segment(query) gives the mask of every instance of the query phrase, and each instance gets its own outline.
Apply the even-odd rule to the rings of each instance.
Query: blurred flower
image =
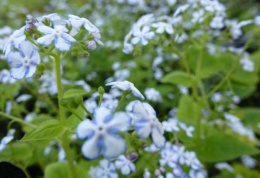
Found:
[[[10,72],[6,69],[2,69],[4,70],[0,71],[0,83],[7,84],[11,84],[16,82],[17,81],[10,76]]]
[[[194,131],[194,127],[192,126],[187,126],[187,125],[183,123],[179,123],[181,129],[182,129],[187,133],[185,134],[189,137],[193,137],[192,131],[193,132]]]
[[[130,174],[130,173],[135,171],[135,165],[123,155],[121,155],[116,159],[115,164],[116,168],[121,170],[121,173],[126,176]]]
[[[143,175],[143,178],[150,178],[151,176],[151,174],[147,168],[146,167]]]
[[[137,135],[141,138],[149,138],[147,137],[151,134],[152,139],[154,144],[159,148],[161,148],[163,147],[165,143],[165,139],[163,135],[164,131],[162,125],[159,121],[157,117],[156,118],[156,113],[152,107],[147,103],[143,103],[139,101],[135,101],[133,104],[133,108],[132,111],[136,118],[133,122],[135,122],[133,124],[135,128]]]
[[[160,166],[166,166],[166,165],[172,168],[176,167],[177,165],[177,163],[179,156],[175,151],[171,143],[167,142],[165,145],[165,149],[164,147],[161,151],[161,157],[159,161],[160,162]]]
[[[136,44],[140,42],[142,45],[146,45],[148,44],[148,40],[149,40],[155,36],[154,32],[150,31],[150,27],[146,26],[145,26],[141,29],[138,27],[137,27],[134,25],[132,29],[133,33],[133,37],[134,36],[131,41],[131,43],[135,45]]]
[[[27,41],[24,41],[20,43],[18,47],[19,51],[10,51],[6,58],[7,61],[11,66],[10,74],[12,78],[17,79],[21,79],[24,77],[29,78],[27,77],[32,77],[36,70],[36,66],[40,63],[40,56],[36,49],[31,43]]]
[[[153,88],[146,88],[145,91],[145,95],[147,99],[148,100],[156,102],[161,102],[162,100],[162,98],[160,92]]]
[[[169,34],[173,34],[173,28],[171,24],[164,22],[156,22],[158,23],[154,23],[153,22],[152,27],[156,28],[156,33],[163,34],[161,33],[167,32]]]
[[[139,98],[144,99],[144,97],[134,85],[134,84],[128,81],[119,81],[117,82],[111,82],[106,84],[106,86],[112,86],[112,88],[118,88],[124,91],[130,91],[134,94],[133,95]]]
[[[81,139],[87,138],[87,141],[83,144],[82,148],[82,152],[85,157],[89,159],[93,159],[97,158],[101,153],[107,158],[112,158],[116,157],[120,155],[125,151],[126,147],[126,142],[116,134],[119,132],[127,131],[130,126],[130,118],[123,112],[119,112],[113,115],[111,111],[104,107],[99,107],[94,111],[94,115],[93,122],[87,119],[81,122],[78,126],[76,132],[78,137]]]
[[[3,137],[0,143],[0,152],[5,148],[8,143],[12,141],[14,137],[15,129],[10,129],[5,137]]]
[[[68,17],[69,17],[69,21],[72,27],[76,28],[77,31],[78,29],[79,31],[80,27],[84,26],[84,27],[89,33],[98,32],[99,32],[99,29],[88,20],[89,19],[79,17],[71,14],[69,14]]]
[[[163,121],[162,123],[163,127],[166,132],[176,132],[180,131],[180,128],[178,126],[178,120],[175,118],[170,118],[166,121]]]
[[[68,34],[67,35],[68,29],[61,25],[57,25],[53,28],[43,25],[37,26],[37,28],[40,32],[41,32],[45,34],[45,36],[43,36],[37,39],[37,43],[42,44],[40,45],[49,46],[54,40],[54,44],[57,50],[62,51],[69,51],[71,46],[71,43],[76,42],[76,41],[73,37]]]
[[[20,28],[20,29],[13,32],[13,33],[8,39],[5,44],[3,48],[3,52],[5,53],[5,57],[7,56],[12,49],[12,47],[14,47],[18,48],[19,44],[26,39],[26,36],[24,34],[25,27],[24,27]]]
[[[114,165],[114,164],[107,160],[101,160],[98,167],[94,170],[96,170],[96,174],[97,178],[117,178],[118,176],[117,172],[116,174],[116,169]]]
[[[255,66],[253,61],[250,60],[249,55],[248,53],[244,53],[242,58],[240,59],[240,63],[242,66],[242,67],[245,71],[252,72],[253,72],[255,67],[253,66]]]
[[[220,102],[222,99],[222,94],[219,92],[217,92],[213,94],[211,99],[212,99],[213,102]]]
[[[256,167],[257,161],[253,158],[250,156],[244,155],[246,156],[242,156],[241,159],[242,163],[248,168],[252,168],[251,169]]]
[[[216,16],[211,20],[210,25],[210,27],[214,29],[222,29],[224,26],[224,17],[222,16]]]
[[[222,170],[227,170],[232,173],[234,172],[233,166],[232,168],[228,163],[224,162],[218,162],[220,163],[216,163],[215,166],[217,169]]]
[[[202,165],[199,160],[198,160],[195,152],[191,151],[187,151],[185,154],[185,164],[193,169],[197,170],[201,168],[202,166]]]

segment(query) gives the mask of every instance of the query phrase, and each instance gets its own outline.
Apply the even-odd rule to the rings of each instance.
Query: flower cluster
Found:
[[[61,52],[66,52],[70,50],[74,42],[86,47],[81,47],[83,51],[86,48],[92,50],[96,48],[96,43],[103,45],[104,44],[100,41],[101,37],[100,33],[97,27],[92,24],[89,20],[72,15],[68,15],[69,19],[67,20],[63,19],[57,14],[51,14],[34,19],[33,19],[31,15],[27,15],[26,24],[20,29],[15,31],[8,39],[5,43],[3,49],[4,55],[7,61],[11,67],[11,77],[15,79],[22,79],[23,77],[27,78],[31,77],[35,74],[37,65],[39,65],[41,61],[40,53],[46,53],[46,48],[51,49],[48,52],[49,55],[52,51],[52,44],[55,48],[55,49]],[[75,37],[81,29],[83,26],[88,33],[88,38],[79,43]]]

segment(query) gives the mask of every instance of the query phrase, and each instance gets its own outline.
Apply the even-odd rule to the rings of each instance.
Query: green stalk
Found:
[[[36,128],[36,126],[30,123],[26,122],[23,120],[10,115],[6,114],[5,113],[0,111],[0,116],[2,116],[12,120],[12,121],[20,123],[24,125],[26,125],[33,128]]]
[[[58,93],[59,114],[59,118],[62,125],[63,124],[65,127],[65,120],[66,122],[65,115],[65,111],[63,106],[62,108],[61,101],[62,96],[63,98],[63,93],[61,79],[60,54],[58,53],[55,57],[55,65],[56,81]],[[76,172],[75,168],[73,164],[73,159],[70,150],[70,148],[68,136],[69,135],[65,134],[62,137],[62,146],[66,155],[71,176],[73,177],[71,178],[77,178],[76,173]]]
[[[126,96],[131,92],[129,91],[123,91],[122,94],[122,96],[117,106],[114,111],[114,113],[119,110],[122,106],[122,105],[124,102],[126,98]]]

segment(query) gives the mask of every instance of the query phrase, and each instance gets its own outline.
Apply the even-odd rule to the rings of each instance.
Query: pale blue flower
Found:
[[[161,151],[161,159],[159,161],[161,166],[165,166],[167,165],[172,168],[175,168],[177,165],[178,158],[178,154],[175,151],[172,145],[168,142],[167,142],[164,149],[162,150]]]
[[[125,176],[130,174],[130,173],[135,171],[135,165],[123,155],[121,155],[116,159],[115,164],[115,166],[119,169],[120,169],[122,174],[125,175]]]
[[[161,124],[156,116],[156,113],[152,107],[147,103],[143,103],[139,101],[136,101],[134,102],[132,111],[136,118],[135,117],[134,122],[133,124],[135,128],[136,132],[139,137],[144,139],[149,137],[151,134],[152,139],[154,144],[159,148],[163,147],[165,143],[165,139],[163,135],[164,131],[162,124]]]
[[[117,178],[118,176],[117,171],[116,173],[116,168],[113,163],[112,163],[107,160],[101,160],[99,165],[96,169],[96,174],[97,178]]]
[[[113,117],[111,110],[104,107],[98,107],[94,112],[94,117],[93,121],[87,119],[81,122],[78,126],[76,132],[79,138],[83,139],[86,138],[87,140],[82,147],[82,152],[85,157],[89,159],[94,159],[98,158],[101,154],[108,158],[114,158],[120,155],[124,152],[126,148],[126,144],[124,140],[116,133],[120,132],[127,131],[130,126],[131,120],[126,113],[122,112],[115,113]]]
[[[10,74],[12,78],[17,79],[21,79],[24,77],[28,78],[33,76],[36,70],[36,66],[40,63],[40,56],[38,52],[34,46],[29,42],[28,41],[24,41],[20,43],[18,47],[19,52],[14,50],[9,53],[6,58],[7,61],[11,67]]]
[[[134,94],[133,95],[139,98],[144,99],[144,97],[140,92],[134,85],[134,84],[128,81],[120,81],[116,82],[111,82],[106,84],[106,86],[112,86],[112,88],[118,88],[124,91],[130,91]]]
[[[57,50],[62,51],[69,51],[71,46],[71,43],[76,42],[76,40],[66,32],[68,32],[68,29],[61,25],[57,25],[53,28],[43,25],[37,26],[37,28],[40,32],[41,32],[45,34],[45,35],[37,39],[37,43],[42,44],[40,45],[49,46],[54,40],[54,44]]]
[[[8,39],[5,43],[4,47],[3,48],[3,52],[5,53],[5,57],[7,56],[12,49],[12,47],[14,47],[18,48],[19,44],[26,39],[26,36],[24,34],[25,27],[23,27],[18,30],[14,31],[13,33]]]
[[[195,152],[191,151],[187,151],[186,153],[185,151],[185,164],[193,169],[197,170],[203,167],[202,166],[202,165],[198,159]]]
[[[76,28],[78,31],[83,25],[85,29],[91,33],[95,32],[99,32],[98,28],[89,21],[88,19],[79,17],[71,14],[69,14],[68,17],[69,17],[69,21],[72,27]]]
[[[131,43],[135,45],[136,44],[140,42],[144,46],[148,44],[148,40],[149,40],[154,37],[155,33],[151,31],[150,32],[150,27],[146,26],[145,25],[142,29],[138,28],[140,27],[134,26],[132,30],[133,32],[133,36],[134,36],[131,41]]]

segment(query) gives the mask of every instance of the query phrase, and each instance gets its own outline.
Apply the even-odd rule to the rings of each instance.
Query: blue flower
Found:
[[[127,131],[130,126],[131,120],[126,113],[122,112],[115,113],[113,117],[111,110],[104,107],[98,107],[94,112],[94,117],[93,121],[87,119],[81,122],[78,126],[76,131],[79,138],[84,139],[82,138],[87,138],[87,141],[83,144],[82,148],[82,152],[85,157],[89,159],[94,159],[98,158],[101,154],[108,158],[114,158],[120,155],[124,152],[126,148],[126,144],[124,140],[116,133],[120,132]]]
[[[147,103],[143,103],[139,101],[135,101],[135,103],[133,105],[133,113],[135,116],[134,122],[133,124],[137,133],[137,135],[141,138],[148,138],[151,133],[151,135],[152,139],[155,146],[159,148],[161,148],[163,147],[165,143],[165,139],[163,135],[164,131],[162,124],[161,124],[156,116],[156,113],[152,107]]]
[[[112,163],[107,160],[102,160],[99,165],[96,169],[96,174],[97,178],[117,178],[118,176],[117,172],[116,174],[116,169],[113,163]]]
[[[53,28],[43,25],[41,25],[36,28],[40,31],[46,35],[37,39],[37,43],[41,44],[42,45],[47,46],[51,44],[54,41],[55,48],[60,51],[69,51],[71,46],[71,43],[76,42],[76,41],[73,37],[66,33],[67,31],[68,33],[68,29],[61,25],[56,25],[53,30]]]
[[[123,155],[122,155],[118,157],[115,162],[115,166],[119,169],[121,169],[121,173],[126,176],[127,175],[131,174],[130,173],[135,171],[135,165]]]
[[[134,85],[134,84],[128,81],[119,81],[115,82],[111,82],[106,84],[106,86],[112,86],[112,88],[118,88],[124,91],[131,91],[133,94],[135,96],[142,99],[145,99],[143,95],[140,92]]]
[[[18,47],[19,52],[14,50],[9,53],[6,58],[7,62],[11,65],[12,69],[10,70],[10,74],[12,78],[17,79],[21,79],[24,77],[29,78],[27,77],[32,77],[36,70],[36,66],[40,63],[40,56],[36,49],[31,43],[27,41],[24,41],[20,43]]]

